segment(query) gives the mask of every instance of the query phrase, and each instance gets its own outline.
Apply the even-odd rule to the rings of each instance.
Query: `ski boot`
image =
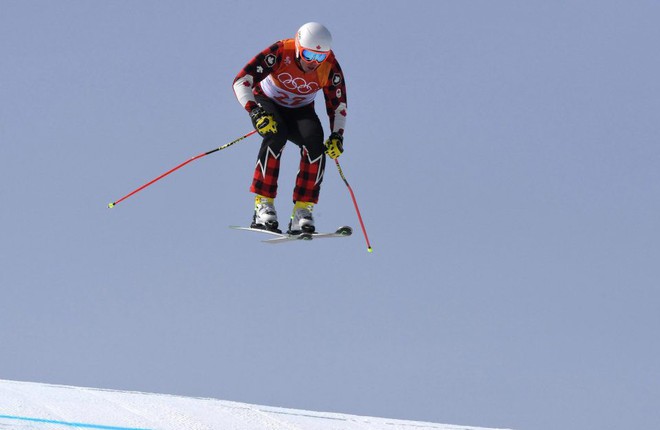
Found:
[[[314,233],[315,230],[314,221],[312,214],[314,203],[306,202],[296,202],[294,206],[293,213],[290,220],[288,233],[294,235],[305,233]]]
[[[274,205],[274,199],[256,194],[255,199],[255,209],[251,228],[253,228],[271,231],[278,233],[282,233],[278,228],[277,214]]]

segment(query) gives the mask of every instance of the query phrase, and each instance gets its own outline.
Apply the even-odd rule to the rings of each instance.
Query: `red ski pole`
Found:
[[[177,170],[190,163],[198,159],[208,155],[224,149],[231,146],[240,141],[256,133],[258,131],[254,130],[238,138],[233,141],[214,149],[201,154],[195,156],[180,164],[173,168],[147,183],[134,190],[116,201],[108,204],[108,208],[112,208],[124,200],[172,173]]]
[[[367,247],[367,251],[371,253],[373,250],[371,246],[360,212],[359,207],[358,207],[354,193],[346,178],[338,161],[338,159],[335,159],[336,166],[337,166],[339,173],[342,179],[346,185],[349,191],[357,214],[361,228],[363,232],[366,241]]]

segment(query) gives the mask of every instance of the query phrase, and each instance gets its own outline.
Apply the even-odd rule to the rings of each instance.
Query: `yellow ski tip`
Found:
[[[115,205],[115,203],[109,203],[108,206],[108,208],[113,208]]]

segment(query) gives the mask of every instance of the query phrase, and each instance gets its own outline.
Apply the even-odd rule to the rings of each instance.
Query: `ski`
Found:
[[[329,232],[290,234],[282,234],[282,237],[280,237],[263,240],[264,243],[274,244],[281,243],[289,241],[298,240],[310,240],[326,238],[349,237],[352,233],[352,228],[348,226],[343,226],[338,228],[335,232]]]
[[[261,241],[265,243],[274,244],[300,240],[309,240],[325,238],[347,237],[352,235],[352,227],[348,226],[344,226],[340,227],[333,232],[298,233],[300,234],[277,233],[273,231],[248,227],[238,226],[230,226],[230,228],[238,230],[252,231],[261,233],[265,233],[277,237],[266,239]]]
[[[238,230],[251,231],[262,233],[264,233],[276,236],[281,236],[286,235],[286,234],[264,229],[252,228],[253,227],[235,226],[229,226],[229,228]]]

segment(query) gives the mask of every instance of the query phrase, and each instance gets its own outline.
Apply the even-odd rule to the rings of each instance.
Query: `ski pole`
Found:
[[[201,154],[195,156],[180,164],[173,168],[147,183],[134,190],[128,194],[116,201],[108,204],[108,208],[112,208],[121,202],[147,187],[158,181],[168,175],[188,164],[198,159],[224,149],[229,147],[242,140],[256,133],[258,131],[254,130],[226,144],[214,149]]]
[[[356,200],[354,193],[346,178],[338,161],[338,159],[334,159],[335,162],[338,169],[340,175],[342,179],[346,185],[349,191],[357,214],[361,228],[363,232],[366,242],[368,248],[367,249],[368,252],[373,252],[361,215]]]

